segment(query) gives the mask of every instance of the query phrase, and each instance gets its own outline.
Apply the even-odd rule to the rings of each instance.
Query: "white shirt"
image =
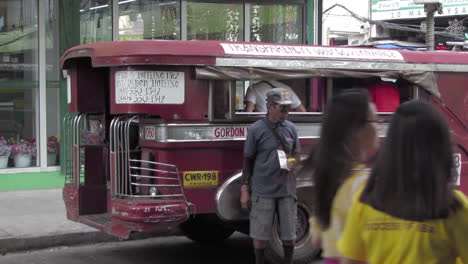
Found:
[[[255,84],[249,86],[245,96],[245,101],[252,102],[255,106],[255,112],[267,112],[266,103],[266,95],[269,90],[273,88],[284,88],[288,90],[289,96],[292,102],[291,107],[293,110],[301,105],[301,101],[292,89],[287,85],[281,82],[273,80],[266,81],[262,81]]]

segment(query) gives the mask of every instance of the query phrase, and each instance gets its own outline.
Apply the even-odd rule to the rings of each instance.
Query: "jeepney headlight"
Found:
[[[149,192],[151,196],[156,196],[157,194],[157,188],[153,186],[151,188],[150,186]]]

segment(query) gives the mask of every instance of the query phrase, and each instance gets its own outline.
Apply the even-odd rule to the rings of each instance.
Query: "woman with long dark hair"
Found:
[[[321,246],[325,264],[334,263],[339,263],[340,254],[337,250],[335,245],[344,226],[352,195],[365,180],[368,175],[369,170],[363,165],[367,158],[368,153],[372,153],[376,149],[378,144],[376,123],[377,119],[374,106],[369,100],[369,96],[365,90],[355,89],[348,89],[333,97],[325,110],[320,139],[308,159],[304,162],[303,171],[312,173],[312,179],[314,183],[313,202],[313,216],[310,220],[311,226],[311,234],[317,245]]]
[[[348,216],[346,227],[338,246],[346,259],[342,263],[376,263],[380,264],[393,263],[405,264],[424,263],[454,263],[458,256],[464,263],[468,263],[468,201],[464,194],[454,190],[454,177],[453,156],[448,125],[442,115],[430,104],[419,101],[411,101],[403,104],[398,108],[391,123],[383,146],[379,153],[368,181],[360,196],[355,200]]]

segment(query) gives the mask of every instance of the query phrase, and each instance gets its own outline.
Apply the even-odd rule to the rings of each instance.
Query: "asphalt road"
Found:
[[[217,264],[221,263],[226,264],[254,264],[254,257],[249,238],[245,235],[236,232],[232,237],[223,243],[212,245],[202,245],[194,242],[182,236],[164,237],[133,241],[125,241],[73,247],[61,247],[29,252],[12,253],[0,256],[0,263],[5,264],[89,264],[97,263],[102,264],[169,264],[190,263]],[[318,264],[321,262],[314,262],[313,264]]]

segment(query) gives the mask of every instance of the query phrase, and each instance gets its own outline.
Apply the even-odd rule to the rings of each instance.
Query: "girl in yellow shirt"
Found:
[[[468,201],[465,195],[458,191],[454,191],[453,162],[452,146],[448,126],[442,115],[432,105],[419,101],[411,101],[403,104],[397,109],[389,128],[387,136],[365,188],[355,199],[347,219],[345,229],[338,244],[339,249],[345,258],[343,263],[410,264],[445,264],[456,263],[468,263]]]
[[[322,248],[322,255],[324,259],[324,264],[338,263],[341,256],[335,246],[344,226],[348,210],[351,205],[352,195],[366,179],[368,175],[368,169],[361,165],[367,158],[368,153],[374,152],[378,145],[377,132],[377,119],[374,105],[370,103],[368,94],[365,90],[349,89],[332,98],[325,111],[321,131],[321,135],[318,145],[314,148],[313,152],[304,163],[304,170],[311,172],[315,190],[312,197],[314,206],[311,222],[311,234],[317,246]]]

